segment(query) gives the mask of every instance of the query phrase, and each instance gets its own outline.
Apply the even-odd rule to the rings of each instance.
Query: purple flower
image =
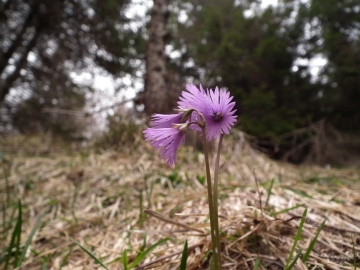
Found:
[[[164,159],[167,163],[170,166],[174,165],[176,161],[176,152],[179,146],[183,144],[185,140],[185,134],[183,130],[179,128],[148,128],[144,131],[145,139],[146,141],[150,141],[155,150],[160,150],[160,157]]]
[[[178,101],[179,109],[183,109],[187,110],[190,109],[194,109],[200,111],[206,108],[207,104],[205,102],[207,98],[206,96],[207,96],[204,90],[200,84],[200,91],[195,85],[187,84],[186,88],[188,92],[184,91],[182,93]]]
[[[231,128],[236,121],[237,116],[233,114],[237,111],[234,109],[235,103],[230,101],[233,99],[228,91],[216,87],[215,90],[204,90],[200,84],[200,90],[194,85],[186,85],[187,91],[183,91],[179,101],[178,102],[180,113],[167,115],[161,114],[153,114],[149,127],[144,131],[145,139],[150,142],[155,149],[160,151],[160,157],[164,159],[170,166],[175,164],[176,160],[176,152],[179,146],[183,144],[185,140],[185,130],[189,128],[199,131],[201,130],[195,122],[202,123],[203,119],[198,113],[202,114],[206,123],[206,139],[210,141],[217,138],[222,134],[228,134]]]
[[[174,124],[182,123],[181,122],[181,118],[182,120],[183,113],[178,113],[180,114],[172,114],[168,115],[162,114],[153,114],[151,118],[150,126],[154,128],[170,128],[174,126]]]
[[[181,96],[180,97],[178,103],[180,111],[181,110],[189,110],[193,109],[200,112],[205,111],[208,106],[208,101],[207,103],[208,98],[206,93],[202,87],[202,85],[200,85],[200,89],[199,89],[194,85],[188,84],[186,87],[187,91],[183,91]],[[194,122],[198,122],[197,121],[201,123],[203,121],[201,117],[199,116],[197,112],[193,112],[190,121]],[[201,131],[201,129],[198,125],[194,124],[189,128],[196,130],[197,131]]]
[[[232,98],[228,91],[216,87],[215,90],[210,90],[204,91],[200,84],[200,91],[195,85],[187,85],[187,92],[183,92],[178,103],[180,109],[194,109],[200,112],[204,116],[206,124],[206,136],[208,141],[218,138],[222,134],[228,134],[231,127],[236,122],[237,116],[233,114],[237,111],[233,109],[236,102],[231,102]],[[195,111],[193,114],[195,119],[191,120],[201,120]],[[196,126],[192,125],[193,129],[199,130]]]
[[[204,110],[200,111],[204,116],[206,123],[206,132],[207,140],[210,141],[217,138],[222,134],[228,134],[231,128],[235,123],[238,117],[233,113],[237,112],[235,108],[234,110],[235,102],[230,102],[233,98],[227,90],[217,88],[216,86],[215,90],[208,90],[207,95],[207,101],[208,105]]]

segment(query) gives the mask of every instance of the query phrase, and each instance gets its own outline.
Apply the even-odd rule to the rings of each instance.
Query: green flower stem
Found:
[[[218,188],[219,170],[220,154],[222,149],[223,135],[222,133],[221,135],[219,141],[216,158],[215,163],[214,179],[213,194],[213,202],[214,214],[216,233],[217,242],[216,243],[218,249],[220,252],[220,241],[219,228],[218,209]]]
[[[206,138],[205,127],[202,127],[203,135],[204,153],[205,157],[206,175],[207,180],[208,198],[209,205],[210,225],[211,235],[213,255],[214,270],[221,270],[221,263],[219,235],[219,227],[217,218],[218,214],[218,209],[214,207],[213,195],[212,186],[211,175],[210,171],[209,156],[208,144]],[[217,201],[216,204],[217,206]]]
[[[216,214],[218,214],[218,184],[219,168],[220,154],[222,149],[223,135],[221,133],[218,146],[216,159],[215,162],[214,181],[213,195],[214,201],[214,207],[216,210]],[[216,218],[218,219],[218,215]]]

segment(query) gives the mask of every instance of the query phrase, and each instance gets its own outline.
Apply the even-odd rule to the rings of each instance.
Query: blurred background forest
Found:
[[[154,113],[171,113],[176,104],[177,98],[187,83],[201,84],[206,88],[220,87],[228,89],[235,98],[239,119],[237,127],[245,133],[252,146],[275,158],[297,163],[309,162],[319,164],[343,165],[360,164],[360,2],[356,0],[280,0],[269,6],[266,1],[246,0],[101,0],[0,0],[0,135],[2,139],[15,135],[51,137],[51,141],[84,142],[96,138],[96,147],[113,147],[121,150],[121,144],[131,141],[146,117]],[[2,151],[12,150],[1,144]]]

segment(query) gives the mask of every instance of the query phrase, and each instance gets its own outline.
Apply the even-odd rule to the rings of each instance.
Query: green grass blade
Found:
[[[9,207],[10,207],[11,199],[10,199],[11,197],[10,192],[10,188],[8,180],[8,174],[4,171],[3,175],[4,173],[4,175],[6,187],[6,206]]]
[[[257,256],[255,261],[253,269],[255,270],[259,269],[261,261],[260,257]]]
[[[4,269],[7,270],[9,265],[10,260],[12,256],[12,252],[14,248],[16,249],[15,253],[14,264],[14,268],[18,267],[17,266],[17,257],[19,252],[20,240],[21,236],[22,216],[22,209],[21,202],[19,199],[18,206],[18,217],[10,242],[7,252]]]
[[[128,266],[130,270],[131,269],[134,268],[145,258],[147,254],[151,252],[152,250],[161,245],[167,241],[171,239],[169,238],[165,238],[160,240],[154,244],[152,245],[147,249],[143,252],[139,253],[139,254],[133,262]]]
[[[139,199],[140,212],[139,213],[139,223],[141,227],[143,226],[143,222],[145,217],[143,209],[143,190],[140,190]]]
[[[69,239],[76,244],[84,251],[99,264],[105,269],[110,270],[100,261],[101,260],[97,258],[91,251],[84,247],[82,245],[72,238]]]
[[[301,234],[302,230],[305,220],[307,213],[307,209],[305,209],[303,213],[302,218],[300,222],[299,228],[298,228],[296,236],[295,236],[293,245],[290,253],[285,266],[285,269],[290,269],[292,268],[288,268],[288,266],[290,262],[294,252],[297,245],[297,243],[301,238]]]
[[[42,268],[40,269],[44,270],[48,270],[48,267],[49,259],[44,259],[42,266]]]
[[[309,246],[306,251],[302,259],[303,262],[305,263],[310,255],[311,251],[312,251],[314,246],[316,242],[320,232],[323,228],[325,224],[326,220],[326,218],[321,224],[317,231],[316,235],[315,236],[310,243]]]
[[[17,234],[15,247],[16,249],[14,261],[14,268],[20,267],[19,266],[19,262],[18,258],[20,251],[21,232],[22,226],[22,205],[20,199],[18,202],[18,212],[19,212],[18,216],[18,220],[16,226]]]
[[[11,213],[8,226],[7,230],[9,230],[11,227],[11,222],[14,218],[16,211],[16,209],[13,209]]]
[[[354,270],[358,269],[357,268],[357,255],[356,251],[355,246],[354,236],[352,234],[352,239],[353,251],[354,257],[353,262]]]
[[[109,265],[122,260],[122,256],[118,256],[120,257],[117,257],[113,260],[107,263]]]
[[[146,234],[144,237],[143,244],[140,249],[140,252],[143,253],[146,247]],[[139,254],[138,255],[139,257]]]
[[[304,207],[306,205],[302,204],[298,204],[294,206],[293,207],[287,208],[277,212],[274,212],[270,213],[270,216],[275,216],[279,214],[288,212],[292,210],[296,209],[300,207]]]
[[[72,253],[73,247],[71,247],[69,251],[62,260],[62,262],[61,262],[59,270],[61,270],[65,264],[66,264],[71,253]]]
[[[128,266],[128,259],[127,254],[127,250],[126,248],[123,252],[122,261],[124,269],[124,270],[128,270],[129,269]]]
[[[210,262],[210,270],[214,270],[214,266],[213,257],[211,257]]]
[[[40,224],[41,220],[45,214],[45,212],[43,212],[38,219],[35,225],[28,238],[26,242],[20,258],[18,266],[22,266],[21,265],[24,259],[28,248],[31,243],[32,240],[34,235],[38,228]]]
[[[301,254],[302,250],[302,248],[300,248],[297,254],[291,264],[286,268],[284,269],[287,270],[291,270],[293,268]]]
[[[186,239],[184,246],[181,259],[180,270],[186,270],[186,266],[188,255],[188,243]]]
[[[267,192],[267,197],[266,201],[265,206],[268,206],[268,204],[271,194],[273,186],[275,180],[274,177],[271,181],[270,186]]]
[[[5,203],[2,203],[2,221],[3,233],[5,234],[7,228],[6,223],[6,208]]]

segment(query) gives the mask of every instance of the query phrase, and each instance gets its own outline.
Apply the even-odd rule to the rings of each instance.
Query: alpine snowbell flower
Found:
[[[154,150],[160,150],[160,157],[165,160],[168,165],[171,166],[175,164],[176,160],[176,154],[178,147],[184,143],[185,139],[185,135],[184,131],[180,128],[147,128],[144,132],[145,137],[146,141],[150,141],[151,145],[156,149]]]
[[[199,90],[195,85],[186,85],[187,91],[183,91],[178,102],[178,109],[179,113],[175,114],[153,114],[151,120],[150,127],[144,131],[146,141],[150,141],[156,150],[160,149],[160,156],[165,159],[169,165],[175,164],[177,148],[185,141],[185,129],[190,128],[201,132],[200,124],[205,120],[206,130],[206,139],[209,141],[219,138],[221,134],[229,134],[229,131],[236,121],[237,116],[233,114],[237,111],[234,108],[236,102],[231,102],[233,98],[228,91],[216,87],[215,90],[209,89],[205,91],[201,85]],[[188,123],[185,128],[184,122]]]
[[[195,85],[187,85],[187,92],[183,92],[178,103],[180,109],[193,109],[202,114],[205,119],[206,125],[206,136],[208,141],[218,138],[221,134],[229,134],[230,128],[235,124],[237,117],[234,113],[237,111],[234,110],[235,102],[231,102],[232,98],[228,91],[216,87],[215,90],[210,90],[204,91],[200,84],[200,91]],[[195,113],[195,117],[192,121],[200,121],[198,113]],[[200,128],[193,125],[192,128],[198,130]]]
[[[235,102],[231,102],[232,98],[234,98],[230,96],[230,93],[225,90],[216,87],[214,91],[210,89],[207,93],[207,100],[208,104],[203,111],[200,111],[204,116],[206,123],[206,132],[207,140],[210,141],[213,139],[217,139],[222,134],[228,134],[231,128],[235,123],[238,117],[233,114],[237,111],[234,110]]]
[[[223,134],[228,134],[231,128],[235,123],[237,118],[234,107],[235,105],[229,92],[219,88],[204,90],[200,84],[200,90],[194,85],[186,85],[187,91],[183,91],[178,102],[178,114],[162,115],[164,114],[154,114],[150,123],[150,127],[144,131],[145,139],[150,142],[155,149],[160,151],[160,157],[164,159],[170,166],[175,164],[176,160],[176,150],[185,142],[185,133],[188,128],[203,132],[203,136],[205,163],[209,206],[210,228],[213,256],[213,268],[216,270],[221,270],[220,239],[218,216],[218,184],[220,152],[222,146]],[[207,142],[219,138],[219,142],[214,173],[214,181],[212,184],[209,160],[209,151]]]
[[[194,85],[190,85],[189,83],[186,87],[187,91],[183,91],[178,101],[179,109],[186,110],[190,109],[194,109],[198,111],[204,110],[206,108],[207,104],[206,105],[207,96],[201,84],[199,89]]]
[[[169,128],[173,127],[174,124],[176,124],[180,123],[183,116],[182,112],[178,114],[172,114],[168,115],[162,114],[154,114],[152,115],[152,119],[150,123],[150,126],[154,128]]]

